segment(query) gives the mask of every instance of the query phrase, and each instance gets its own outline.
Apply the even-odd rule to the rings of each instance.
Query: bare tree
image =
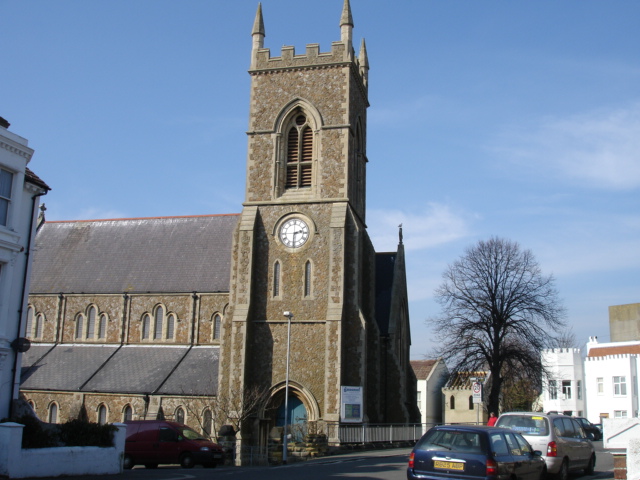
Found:
[[[556,331],[564,329],[564,311],[555,288],[553,276],[544,276],[530,250],[521,250],[517,243],[498,238],[492,238],[467,249],[462,257],[447,268],[443,275],[444,282],[437,288],[435,295],[442,308],[441,316],[427,321],[435,330],[439,346],[434,353],[445,358],[452,371],[488,370],[491,374],[487,408],[498,413],[503,385],[503,375],[507,372],[517,371],[535,385],[540,385],[544,369],[540,354],[542,349],[551,345]]]
[[[213,438],[223,425],[228,424],[232,426],[235,432],[239,431],[243,422],[256,414],[259,408],[266,404],[269,398],[269,388],[251,387],[242,392],[240,386],[227,393],[222,393],[215,397],[205,397],[189,396],[189,392],[183,392],[184,398],[182,405],[189,412],[189,416],[197,422],[203,432],[211,430],[210,434]],[[211,412],[211,417],[207,418],[207,411]]]

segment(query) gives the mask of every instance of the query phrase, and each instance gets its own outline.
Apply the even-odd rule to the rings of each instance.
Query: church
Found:
[[[264,47],[265,31],[261,4],[253,21],[250,72],[251,79],[245,198],[240,214],[124,219],[42,222],[37,233],[26,328],[32,347],[23,355],[21,392],[43,421],[62,422],[82,415],[95,423],[160,418],[180,421],[214,438],[222,425],[232,425],[243,445],[265,446],[276,429],[286,424],[302,432],[325,434],[331,444],[340,444],[339,426],[348,423],[420,423],[416,402],[416,379],[408,360],[411,341],[402,229],[396,252],[375,252],[366,226],[367,123],[369,64],[364,39],[357,54],[353,45],[353,20],[349,0],[345,0],[340,13],[340,41],[334,41],[329,52],[320,52],[318,44],[309,44],[303,54],[286,45],[277,57]]]

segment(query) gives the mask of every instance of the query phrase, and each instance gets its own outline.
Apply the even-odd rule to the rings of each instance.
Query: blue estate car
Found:
[[[529,443],[519,434],[509,429],[481,426],[457,426],[450,425],[433,427],[423,435],[410,454],[407,476],[407,480],[440,480],[461,479],[465,480],[488,479],[493,480],[517,478],[523,480],[540,480],[546,478],[546,467],[540,451],[533,451]]]

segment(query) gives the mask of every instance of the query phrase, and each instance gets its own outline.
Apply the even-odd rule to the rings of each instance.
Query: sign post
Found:
[[[477,404],[477,417],[476,422],[479,426],[480,404],[482,404],[482,400],[483,386],[481,382],[477,381],[477,379],[473,379],[472,387],[473,401],[474,404]]]

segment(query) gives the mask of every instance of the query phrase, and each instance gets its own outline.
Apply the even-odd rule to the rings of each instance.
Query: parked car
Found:
[[[546,475],[546,467],[540,451],[535,451],[522,435],[507,429],[483,426],[462,426],[444,425],[434,427],[427,431],[417,443],[410,455],[407,472],[408,480],[480,479],[497,480],[501,479],[542,480]]]
[[[189,427],[176,422],[166,421],[126,421],[127,430],[126,435],[124,458],[124,468],[129,469],[138,464],[142,464],[147,468],[155,468],[160,464],[179,464],[184,468],[192,468],[195,464],[200,464],[206,467],[214,467],[224,461],[224,455],[223,448],[207,439]]]
[[[549,473],[557,475],[559,480],[566,480],[570,470],[584,469],[585,474],[592,474],[596,463],[595,448],[576,419],[564,415],[517,412],[501,414],[495,426],[509,428],[522,434],[535,450],[541,451]]]
[[[586,434],[593,440],[597,441],[602,439],[602,433],[600,429],[595,425],[590,422],[586,418],[580,417],[574,417],[581,425]]]

